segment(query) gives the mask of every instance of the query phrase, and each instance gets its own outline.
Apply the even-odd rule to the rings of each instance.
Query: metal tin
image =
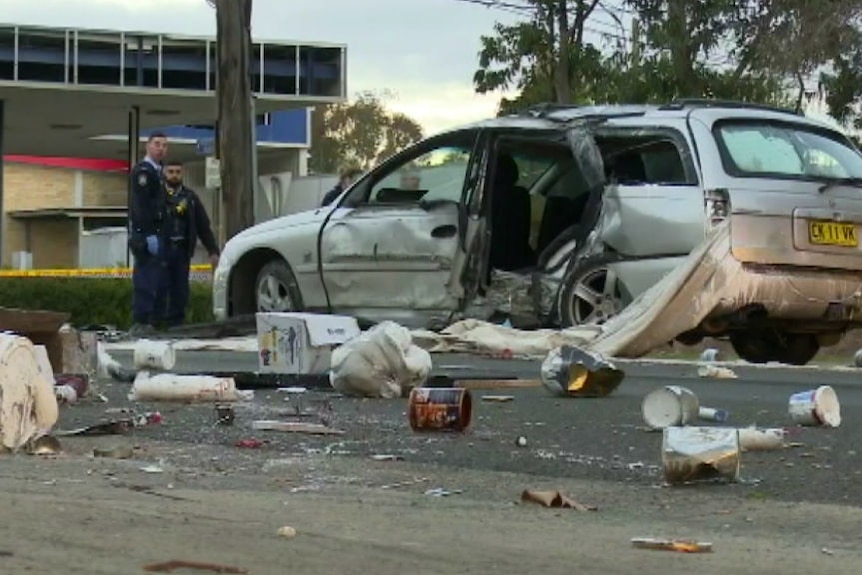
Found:
[[[693,481],[722,479],[732,481],[738,480],[740,469],[740,443],[738,430],[734,428],[700,427],[669,427],[664,429],[662,448],[662,456],[665,479],[670,485]]]
[[[587,351],[571,346],[563,346],[549,353],[541,366],[541,379],[544,386],[553,394],[574,397],[605,397],[614,391],[624,379],[625,373],[599,354]]]
[[[463,431],[469,426],[472,415],[472,398],[469,390],[462,388],[438,388],[416,387],[410,393],[408,403],[408,412],[410,424],[414,431]]]
[[[219,425],[224,425],[228,426],[233,425],[235,417],[233,409],[231,405],[216,405],[215,408],[217,423]]]

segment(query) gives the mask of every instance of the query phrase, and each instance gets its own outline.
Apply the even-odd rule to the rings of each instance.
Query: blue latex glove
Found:
[[[157,236],[153,235],[146,237],[147,249],[150,254],[154,256],[157,255],[158,251],[159,244]]]

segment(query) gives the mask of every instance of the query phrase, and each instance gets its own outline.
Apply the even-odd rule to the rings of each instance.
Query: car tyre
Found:
[[[621,260],[614,254],[601,254],[587,257],[573,267],[564,278],[561,287],[558,308],[561,326],[566,327],[590,324],[601,325],[620,313],[628,304],[621,283],[609,265]]]
[[[286,262],[279,260],[274,260],[263,266],[257,276],[255,283],[255,309],[259,312],[293,312],[302,310],[301,297],[295,276]]]
[[[800,366],[808,364],[819,352],[820,346],[815,335],[811,334],[797,334],[783,333],[772,330],[751,330],[749,331],[735,331],[730,334],[730,340],[734,350],[740,358],[750,363],[760,364],[775,361],[791,365]]]

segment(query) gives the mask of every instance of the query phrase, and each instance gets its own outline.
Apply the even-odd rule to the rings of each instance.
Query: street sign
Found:
[[[209,189],[217,189],[221,187],[220,172],[220,160],[209,155],[205,160],[205,187]]]
[[[215,138],[202,138],[197,140],[196,139],[195,150],[198,155],[210,156],[215,153]]]

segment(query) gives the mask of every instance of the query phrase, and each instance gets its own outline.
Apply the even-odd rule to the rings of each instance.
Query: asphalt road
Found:
[[[697,394],[702,405],[730,410],[729,426],[790,427],[789,441],[803,445],[770,452],[743,452],[740,483],[729,485],[699,487],[743,498],[862,504],[862,467],[860,457],[862,389],[859,371],[804,368],[772,368],[733,366],[739,379],[701,379],[694,364],[619,362],[627,377],[612,395],[599,399],[558,398],[539,388],[474,392],[473,423],[465,433],[414,433],[407,424],[406,400],[362,400],[346,398],[327,392],[310,392],[301,396],[300,409],[331,411],[331,425],[347,431],[343,437],[321,437],[250,430],[250,421],[288,415],[298,398],[273,390],[256,390],[254,402],[236,406],[236,424],[231,427],[215,426],[212,405],[143,405],[139,409],[159,409],[165,417],[165,424],[135,431],[153,439],[224,446],[236,452],[235,442],[252,437],[267,441],[262,450],[269,457],[324,452],[339,457],[366,457],[376,454],[398,455],[410,462],[535,474],[539,476],[608,481],[639,486],[661,486],[661,433],[646,431],[640,412],[641,398],[652,389],[669,384],[686,386]],[[841,402],[843,421],[839,429],[794,427],[786,416],[789,395],[824,384],[833,385]],[[434,355],[436,372],[466,378],[514,375],[534,379],[538,377],[539,363],[493,360],[464,356]],[[185,372],[254,370],[257,362],[253,353],[179,352],[176,370]],[[90,423],[102,416],[105,405],[80,405],[62,411],[61,427]],[[128,384],[99,384],[114,406],[127,405]],[[483,403],[480,396],[506,394],[516,397],[509,403]],[[115,351],[111,355],[128,366],[130,353]],[[520,448],[514,443],[519,436],[525,436],[527,445]]]

